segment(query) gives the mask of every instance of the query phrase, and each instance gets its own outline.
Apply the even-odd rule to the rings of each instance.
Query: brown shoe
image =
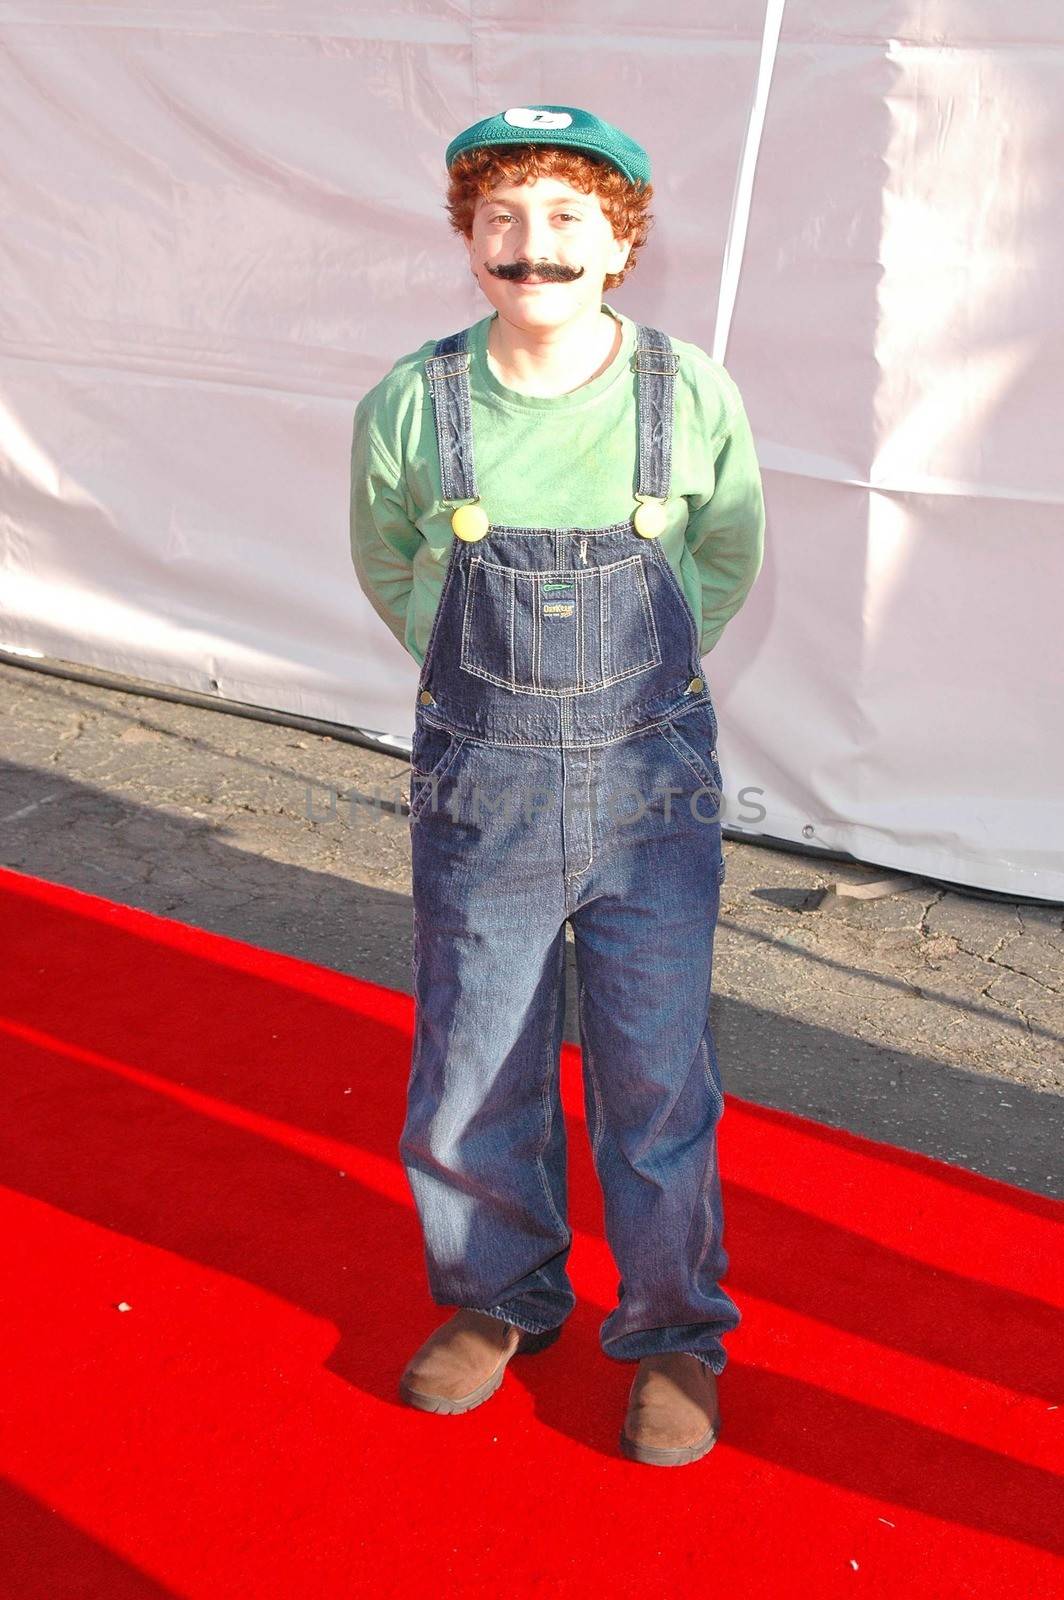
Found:
[[[709,1367],[692,1354],[685,1352],[642,1357],[630,1391],[627,1413],[620,1437],[620,1453],[632,1460],[663,1466],[686,1464],[705,1456],[718,1439],[721,1427],[716,1378]]]
[[[486,1313],[462,1307],[431,1334],[407,1364],[398,1383],[403,1401],[421,1410],[446,1414],[462,1414],[487,1400],[502,1383],[507,1364],[513,1355],[544,1350],[560,1336],[560,1327],[533,1334]]]

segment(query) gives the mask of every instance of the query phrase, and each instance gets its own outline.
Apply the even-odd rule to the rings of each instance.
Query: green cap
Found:
[[[615,167],[633,184],[650,184],[650,162],[645,150],[620,130],[585,110],[569,106],[540,105],[511,108],[476,123],[455,137],[447,147],[445,160],[449,170],[458,154],[481,147],[540,144],[572,148],[603,159]]]

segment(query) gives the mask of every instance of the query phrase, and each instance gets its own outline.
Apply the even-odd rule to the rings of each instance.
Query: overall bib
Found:
[[[718,1281],[727,1269],[716,1136],[723,1096],[709,1014],[714,936],[723,874],[716,713],[702,676],[696,620],[656,536],[669,489],[676,356],[666,335],[641,325],[637,331],[638,423],[635,518],[598,528],[513,527],[491,523],[477,505],[466,330],[438,341],[426,365],[436,424],[444,502],[459,504],[448,565],[420,676],[411,761],[414,1039],[400,1154],[421,1222],[430,1292],[436,1304],[475,1308],[535,1333],[560,1326],[576,1303],[568,1273],[567,1150],[558,1079],[565,1006],[565,925],[574,931],[586,1123],[604,1204],[606,1234],[620,1275],[616,1304],[600,1326],[601,1349],[618,1361],[687,1350],[720,1374],[727,1360],[721,1338],[740,1323],[740,1311]]]

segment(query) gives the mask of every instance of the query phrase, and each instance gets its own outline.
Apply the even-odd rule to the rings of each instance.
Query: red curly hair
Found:
[[[465,151],[456,158],[451,169],[445,206],[452,228],[467,239],[471,238],[473,217],[478,197],[488,199],[501,184],[531,182],[542,176],[553,176],[588,194],[595,193],[617,239],[632,239],[629,255],[622,271],[605,275],[604,290],[611,290],[622,282],[634,266],[638,250],[645,244],[653,219],[648,207],[654,191],[650,184],[633,184],[613,165],[579,151],[538,143],[508,147],[493,146]]]

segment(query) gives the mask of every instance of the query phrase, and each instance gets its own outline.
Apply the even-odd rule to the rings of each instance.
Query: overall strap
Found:
[[[436,341],[434,354],[426,359],[425,367],[434,409],[441,472],[442,496],[445,503],[478,499],[474,466],[470,392],[468,375],[471,358],[467,345],[470,330],[467,328]]]
[[[669,497],[674,407],[674,379],[680,362],[666,333],[640,324],[637,328],[637,345],[633,357],[633,365],[638,374],[638,475],[637,494],[663,499]]]
[[[474,465],[469,376],[468,327],[438,340],[425,364],[434,409],[443,498],[446,503],[478,499]],[[638,494],[667,499],[670,487],[675,375],[680,365],[667,334],[641,324],[637,326],[637,344],[632,360],[638,375]]]

